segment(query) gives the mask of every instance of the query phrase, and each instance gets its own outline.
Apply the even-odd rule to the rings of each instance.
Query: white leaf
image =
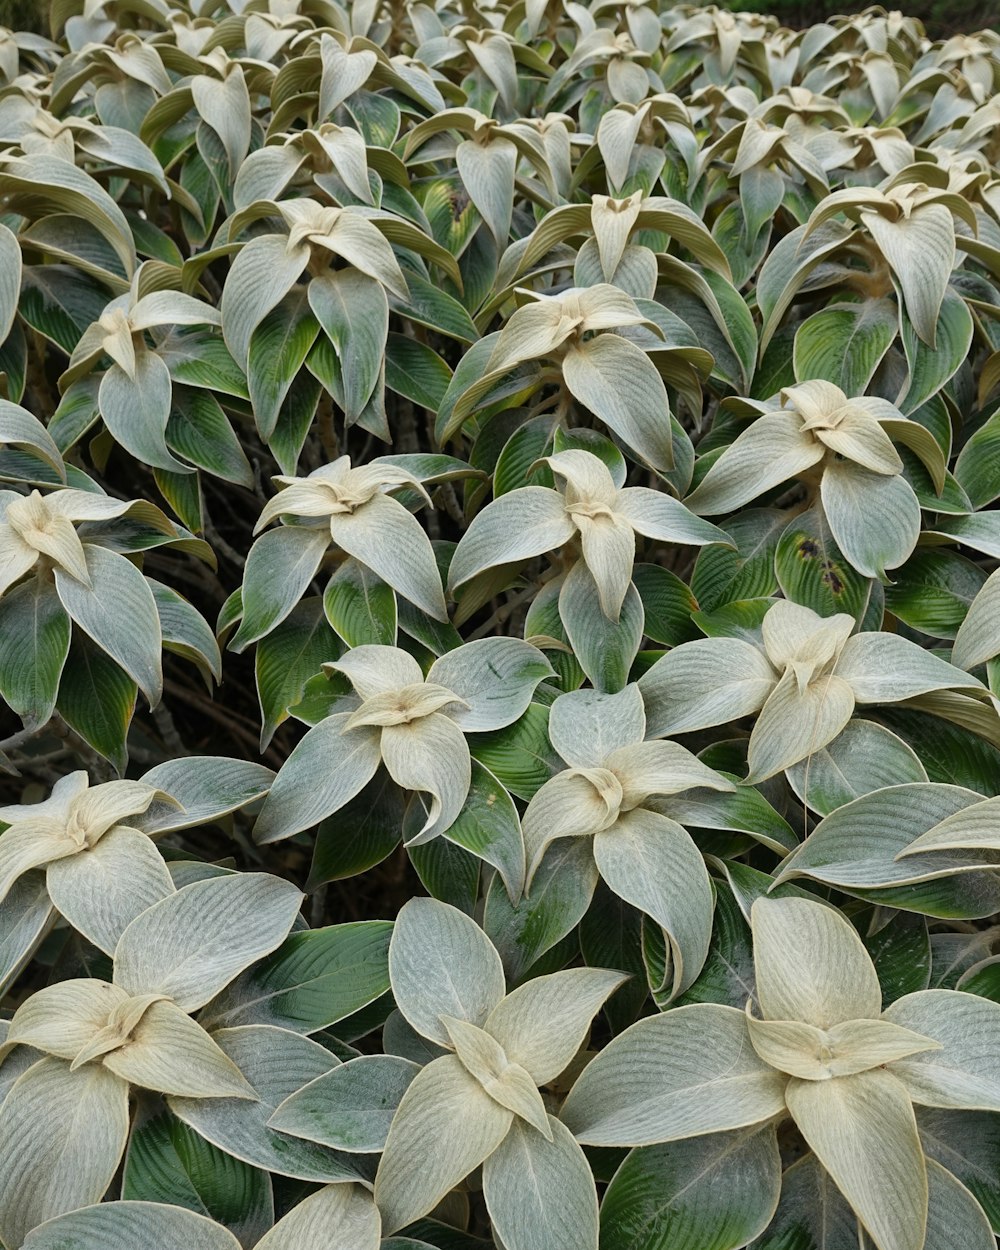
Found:
[[[257,1244],[257,1250],[378,1250],[380,1243],[381,1220],[370,1194],[359,1185],[338,1184],[326,1186],[297,1204]]]
[[[271,843],[316,825],[359,793],[375,774],[381,758],[379,731],[366,727],[343,732],[350,713],[341,713],[326,718],[310,729],[297,745],[276,777],[254,828],[254,839],[260,843]]]
[[[330,532],[335,543],[374,572],[406,599],[436,619],[445,622],[448,618],[440,577],[429,538],[414,516],[398,501],[383,494],[377,494],[350,514],[336,514],[330,517]]]
[[[268,1026],[247,1026],[216,1031],[212,1039],[244,1075],[258,1095],[256,1101],[243,1098],[184,1098],[173,1096],[168,1101],[171,1110],[183,1121],[219,1149],[254,1166],[281,1175],[309,1181],[338,1182],[358,1180],[358,1175],[343,1155],[322,1146],[274,1130],[267,1125],[277,1106],[305,1085],[340,1065],[338,1060],[317,1043],[284,1029]]]
[[[786,1096],[789,1111],[806,1140],[847,1199],[880,1250],[923,1250],[927,1219],[928,1189],[925,1162],[910,1101],[902,1084],[886,1070],[878,1069],[823,1081],[789,1079]]]
[[[517,720],[525,711],[539,682],[552,675],[552,668],[541,652],[528,643],[516,638],[496,637],[475,640],[447,652],[433,663],[427,675],[427,682],[437,683],[451,691],[468,706],[453,705],[446,713],[464,732],[484,732],[503,728]]]
[[[125,557],[103,547],[87,543],[84,550],[90,581],[89,587],[57,568],[55,572],[56,589],[63,605],[75,623],[134,679],[153,707],[162,695],[161,626],[152,591],[140,571]]]
[[[588,689],[575,690],[559,696],[551,705],[548,728],[549,739],[560,756],[572,767],[599,767],[612,752],[641,742],[645,735],[645,710],[639,687],[633,682],[614,695]]]
[[[75,929],[107,954],[112,955],[124,929],[144,910],[174,892],[174,886],[162,857],[147,835],[127,826],[119,826],[104,834],[88,852],[51,863],[47,871],[47,884],[53,904]]]
[[[896,568],[906,560],[914,550],[920,531],[920,505],[912,488],[902,476],[886,476],[868,471],[848,461],[827,465],[823,475],[820,492],[824,512],[835,541],[851,565],[864,576],[883,578],[886,569]]]
[[[454,552],[449,573],[449,585],[456,588],[486,569],[531,558],[553,550],[568,542],[575,532],[561,495],[545,487],[529,486],[501,495],[473,518]]]
[[[851,685],[838,675],[819,677],[800,688],[794,671],[789,668],[770,694],[759,714],[751,734],[748,753],[748,783],[755,784],[769,778],[826,746],[845,728],[854,710],[855,698]]]
[[[760,1123],[784,1111],[784,1088],[787,1078],[759,1060],[751,1045],[744,1012],[712,1003],[679,1007],[640,1021],[617,1036],[587,1065],[566,1099],[560,1117],[581,1143],[596,1145],[637,1146],[681,1139]]]
[[[778,676],[760,649],[741,639],[707,638],[685,643],[670,650],[641,677],[638,684],[646,705],[647,737],[653,738],[721,724],[758,711],[777,682]]]
[[[508,1250],[594,1250],[598,1249],[598,1206],[593,1177],[584,1153],[564,1124],[549,1116],[553,1136],[551,1142],[526,1123],[515,1121],[501,1145],[486,1159],[483,1170],[484,1195],[494,1228]]]
[[[912,993],[897,1000],[886,1009],[885,1018],[903,1027],[919,1032],[940,1042],[943,1049],[924,1052],[893,1064],[892,1071],[904,1084],[911,1098],[922,1105],[1000,1111],[1000,1005],[976,995],[955,991],[935,989]]]
[[[962,670],[940,659],[915,643],[896,634],[883,631],[866,631],[853,635],[846,643],[837,664],[837,675],[851,685],[858,703],[892,703],[935,690],[948,689],[966,689],[983,693],[982,683]]]
[[[799,898],[759,899],[754,902],[751,912],[758,1002],[766,1019],[802,1021],[824,1029],[843,1021],[879,1018],[882,1002],[881,988],[872,960],[853,926],[838,911],[821,903]]]
[[[1000,650],[1000,569],[996,569],[977,592],[957,633],[953,647],[952,660],[955,665],[963,669],[969,670],[993,658]]]
[[[819,463],[826,450],[803,430],[798,415],[790,412],[768,414],[757,419],[727,447],[686,501],[687,507],[696,513],[719,514],[733,511],[768,491]]]
[[[220,303],[223,332],[226,344],[236,361],[246,373],[248,366],[249,345],[253,332],[271,310],[277,306],[299,278],[309,258],[309,246],[304,244],[289,248],[287,236],[282,235],[267,235],[250,240],[232,262]]]
[[[655,366],[644,352],[632,342],[614,333],[603,333],[586,342],[570,347],[563,360],[563,378],[569,392],[656,470],[668,470],[674,465],[669,403],[664,384]]]
[[[164,1093],[195,1098],[237,1097],[255,1100],[256,1095],[236,1066],[218,1047],[200,1025],[193,1020],[173,1002],[162,1000],[150,1004],[123,1046],[104,1055],[101,1060],[108,1069],[132,1084]]]
[[[127,995],[112,984],[97,979],[82,978],[67,980],[43,987],[25,1000],[13,1016],[6,1043],[27,1045],[67,1060],[72,1060],[108,1022],[108,1018],[113,1009],[127,1001]]]
[[[455,1055],[448,1055],[429,1063],[410,1085],[394,1118],[375,1180],[375,1199],[383,1220],[383,1232],[389,1234],[428,1213],[453,1188],[496,1149],[507,1134],[515,1116],[488,1096]]]
[[[100,1064],[89,1064],[73,1073],[65,1061],[46,1057],[20,1075],[0,1108],[0,1136],[5,1144],[0,1159],[0,1236],[9,1247],[19,1247],[30,1230],[48,1219],[99,1201],[116,1174],[129,1131],[128,1085]]]
[[[246,967],[275,949],[286,937],[298,913],[303,894],[292,884],[265,873],[243,873],[196,882],[183,888],[142,913],[125,930],[115,951],[114,983],[132,994],[165,993],[187,1012],[204,1005]]]
[[[443,1046],[451,1047],[448,1031],[441,1022],[441,1016],[450,1016],[480,1026],[504,996],[505,984],[500,957],[486,935],[472,919],[450,905],[428,898],[415,898],[406,903],[397,916],[389,950],[389,969],[393,995],[402,1014],[419,1033]]]
[[[611,828],[594,835],[594,858],[603,879],[615,894],[653,918],[664,930],[672,952],[672,998],[692,984],[704,965],[711,939],[713,916],[713,891],[703,858],[686,830],[672,819],[640,808],[623,813]]]
[[[49,1221],[32,1232],[24,1245],[26,1250],[90,1250],[99,1246],[101,1250],[135,1250],[139,1247],[154,1247],[158,1250],[239,1250],[239,1243],[231,1231],[204,1216],[177,1206],[151,1202],[117,1201],[86,1207]]]
[[[623,973],[587,968],[576,968],[536,977],[517,988],[492,1010],[483,1026],[501,1045],[508,1059],[522,1066],[540,1087],[555,1079],[568,1065],[585,1040],[592,1020],[604,1002],[628,977]]]
[[[467,799],[471,783],[471,756],[464,736],[453,720],[439,711],[404,724],[383,726],[381,733],[381,750],[383,763],[390,775],[402,788],[430,796],[430,804],[422,828],[407,844],[418,845],[445,831],[455,822]]]

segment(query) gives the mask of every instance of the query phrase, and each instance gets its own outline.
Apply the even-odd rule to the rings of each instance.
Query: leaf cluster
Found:
[[[52,0],[46,31],[0,28],[0,1244],[10,1250],[956,1250],[996,1250],[1000,1221],[1000,262],[1000,36],[991,30],[932,40],[917,19],[877,8],[791,30],[777,16],[631,0]]]

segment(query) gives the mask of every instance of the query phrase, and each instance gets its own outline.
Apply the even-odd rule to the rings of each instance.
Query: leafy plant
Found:
[[[0,216],[0,1243],[16,1250],[997,1250],[1000,1177],[1000,786],[1000,41],[992,30],[947,33],[881,7],[845,16],[778,5],[771,14],[648,2],[59,0],[36,8],[0,3]]]

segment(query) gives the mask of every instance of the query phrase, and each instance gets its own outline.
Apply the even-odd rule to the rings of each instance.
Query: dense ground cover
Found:
[[[761,14],[624,2],[404,3],[237,0],[54,0],[47,33],[0,30],[0,1198],[5,1250],[739,1250],[994,1250],[1000,1221],[1000,510],[1000,36],[990,31],[930,41],[918,20],[877,9],[792,30]]]

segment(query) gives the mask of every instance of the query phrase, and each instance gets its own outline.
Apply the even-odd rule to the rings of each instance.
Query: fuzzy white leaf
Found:
[[[441,1016],[453,1017],[480,1026],[504,996],[505,984],[500,958],[487,936],[472,919],[450,905],[428,898],[414,898],[404,905],[397,917],[389,949],[389,968],[393,994],[400,1011],[419,1033],[442,1046],[451,1047],[449,1033],[441,1022]]]
[[[509,1060],[523,1067],[539,1086],[547,1084],[564,1070],[584,1042],[592,1020],[604,1002],[627,978],[626,974],[599,969],[577,968],[532,978],[503,999],[486,1018],[483,1028],[498,1040]]]
[[[546,1250],[598,1250],[598,1206],[593,1177],[584,1153],[564,1124],[550,1116],[551,1142],[526,1123],[515,1121],[501,1145],[486,1159],[483,1170],[484,1195],[493,1225],[507,1250],[535,1250],[543,1245]]]
[[[375,1199],[381,1214],[384,1233],[391,1233],[426,1214],[451,1190],[498,1147],[510,1129],[514,1114],[491,1099],[455,1055],[438,1058],[421,1071],[406,1092],[392,1124],[375,1181]]]
[[[28,1069],[14,1084],[0,1108],[0,1132],[5,1146],[0,1159],[0,1236],[8,1246],[19,1247],[31,1229],[46,1220],[100,1200],[115,1175],[126,1143],[129,1127],[128,1090],[126,1083],[102,1066],[92,1063],[73,1073],[65,1061],[47,1057]]]
[[[162,993],[172,998],[187,1012],[204,1005],[241,971],[279,946],[292,927],[303,896],[293,884],[264,873],[244,873],[196,882],[183,888],[145,911],[126,928],[116,948],[114,983],[131,994]]]
[[[560,1118],[584,1144],[626,1146],[654,1144],[761,1123],[783,1111],[786,1078],[759,1059],[750,1043],[745,1014],[737,1009],[711,1004],[685,1006],[639,1021],[612,1040],[584,1070],[565,1101]]]
[[[879,1250],[923,1250],[927,1222],[928,1188],[925,1162],[910,1101],[902,1084],[886,1070],[879,1069],[820,1082],[790,1079],[786,1093],[787,1107],[804,1137],[865,1226]]]
[[[764,1018],[775,1020],[798,1020],[824,1029],[847,1020],[879,1018],[883,996],[872,960],[852,925],[837,911],[818,902],[795,898],[772,899],[760,898],[754,903],[751,912],[758,999]]]
[[[884,1018],[896,1024],[923,1034],[940,1042],[942,1048],[911,1057],[893,1064],[892,1071],[904,1084],[911,1098],[922,1105],[1000,1111],[1000,1005],[974,995],[955,991],[936,989],[916,992],[898,999],[887,1008]]]
[[[257,1244],[257,1250],[378,1250],[380,1243],[381,1220],[370,1194],[359,1185],[340,1184],[326,1186],[299,1203],[270,1230]]]

